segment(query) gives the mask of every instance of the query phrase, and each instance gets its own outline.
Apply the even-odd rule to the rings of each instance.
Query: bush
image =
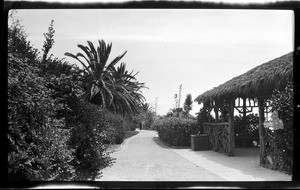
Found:
[[[290,174],[292,173],[293,163],[293,130],[294,124],[293,122],[294,118],[293,114],[294,110],[293,84],[289,83],[283,91],[275,90],[272,96],[271,100],[271,104],[272,108],[278,111],[278,117],[283,121],[283,125],[284,129],[279,129],[274,131],[274,140],[276,155],[278,159],[278,163],[275,167],[276,169],[284,171]]]
[[[126,130],[125,126],[125,122],[124,118],[120,115],[112,113],[108,111],[105,112],[106,124],[106,133],[110,140],[109,142],[112,143],[116,144],[120,144],[123,142]]]
[[[234,117],[235,127],[235,134],[238,136],[244,136],[244,130],[246,130],[246,137],[257,137],[258,139],[259,135],[258,126],[259,118],[257,114],[247,114],[244,120],[240,114],[240,116],[236,116]]]
[[[247,114],[244,120],[242,115],[236,116],[234,116],[235,128],[235,135],[237,138],[235,138],[235,146],[238,147],[250,147],[259,145],[259,132],[258,126],[259,118],[257,114]],[[253,144],[253,141],[256,141],[258,144],[256,145]],[[247,138],[243,138],[244,137],[249,137]],[[242,137],[242,138],[238,138],[240,137]]]
[[[145,122],[143,126],[144,129],[150,129],[154,121],[154,113],[149,111],[145,113]]]
[[[210,122],[214,122],[214,119],[211,114],[208,113],[208,111],[209,111],[207,107],[203,107],[203,109],[202,107],[198,113],[196,113],[197,117],[196,118],[197,122],[200,127],[199,128],[200,133],[202,134],[206,133],[204,131],[204,128],[203,123],[205,122],[209,122],[209,118],[210,120]]]
[[[64,119],[55,119],[55,113],[60,107],[56,101],[50,97],[51,91],[44,86],[45,80],[35,74],[37,69],[29,65],[24,61],[14,58],[9,55],[8,64],[9,68],[8,83],[8,130],[9,148],[8,153],[9,175],[10,180],[68,180],[72,179],[74,170],[69,163],[72,157],[71,150],[66,145],[69,134],[69,130],[60,129],[64,124]],[[21,66],[21,70],[13,66]]]
[[[127,131],[135,131],[136,127],[137,129],[138,127],[137,125],[132,117],[125,117],[124,120],[124,127],[126,130]]]
[[[192,134],[194,134],[198,132],[198,127],[197,122],[198,121],[189,119],[173,117],[165,117],[165,118],[155,121],[153,128],[157,128],[159,138],[171,145],[176,146],[190,146],[191,133]]]
[[[102,174],[101,170],[112,165],[114,161],[114,159],[110,157],[109,153],[107,149],[110,144],[119,144],[123,142],[125,134],[124,120],[122,116],[115,114],[103,109],[96,105],[79,99],[74,99],[70,105],[72,111],[69,115],[67,121],[67,127],[72,129],[72,133],[69,144],[75,151],[74,156],[75,158],[72,162],[76,172],[77,177],[76,180],[93,180],[97,177],[101,176]]]
[[[74,155],[74,159],[71,164],[75,167],[75,171],[77,176],[76,180],[94,180],[97,176],[102,174],[101,171],[104,168],[109,166],[113,163],[113,159],[110,157],[108,152],[106,151],[108,147],[104,142],[109,140],[108,136],[106,135],[105,130],[107,127],[106,111],[102,110],[100,107],[85,101],[77,100],[75,99],[71,105],[72,115],[70,114],[67,120],[67,126],[72,128],[70,141],[69,142],[70,147],[75,150]]]
[[[160,124],[162,121],[163,117],[161,116],[154,116],[152,124],[150,128],[152,130],[157,130],[160,125]]]
[[[53,91],[46,86],[47,80],[38,74],[42,71],[39,67],[40,63],[38,57],[37,50],[33,48],[27,40],[24,31],[17,20],[8,28],[8,121],[8,134],[7,134],[9,146],[8,151],[8,168],[9,180],[73,180],[75,173],[73,166],[69,164],[72,159],[72,150],[66,145],[71,131],[67,129],[63,129],[65,124],[64,118],[56,118],[56,112],[64,106],[52,97]]]

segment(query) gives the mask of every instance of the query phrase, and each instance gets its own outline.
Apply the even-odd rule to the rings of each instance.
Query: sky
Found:
[[[144,82],[148,89],[143,89],[143,94],[148,102],[155,108],[155,101],[157,97],[157,113],[164,116],[175,104],[174,95],[179,93],[179,86],[182,85],[180,107],[182,107],[187,94],[191,94],[193,100],[199,95],[261,64],[293,51],[293,41],[294,27],[293,12],[288,10],[241,10],[227,9],[223,10],[195,9],[64,9],[18,10],[18,15],[33,46],[41,50],[44,40],[43,33],[47,32],[50,23],[53,18],[55,32],[54,37],[55,43],[50,53],[59,58],[63,58],[73,64],[80,64],[75,60],[65,56],[65,51],[75,54],[82,51],[77,47],[78,44],[87,45],[87,39],[96,45],[98,40],[102,39],[107,43],[112,43],[112,50],[109,61],[126,51],[128,52],[119,63],[124,62],[129,70],[140,71],[136,77],[140,82]],[[200,106],[194,101],[191,115],[199,112]]]

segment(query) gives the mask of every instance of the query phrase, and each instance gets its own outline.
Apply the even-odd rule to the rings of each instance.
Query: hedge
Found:
[[[195,120],[183,118],[171,117],[165,117],[167,118],[160,119],[155,121],[152,127],[157,129],[159,138],[164,141],[173,146],[190,146],[191,139],[191,135],[197,133],[199,129],[198,128],[197,121]]]
[[[72,164],[75,168],[76,176],[77,174],[76,180],[93,180],[100,175],[103,168],[111,166],[113,160],[106,151],[108,147],[104,142],[109,141],[109,137],[106,135],[105,130],[107,127],[107,120],[105,117],[106,112],[99,107],[95,105],[88,102],[77,99],[76,98],[70,106],[73,112],[67,118],[67,126],[72,129],[71,132],[71,136],[69,142],[69,146],[76,151],[74,153],[74,158]]]
[[[106,127],[105,132],[105,133],[109,139],[108,143],[119,144],[120,144],[123,142],[125,134],[126,129],[127,130],[125,125],[126,125],[125,119],[120,115],[112,113],[108,111],[106,111],[104,112],[106,121],[105,122]]]

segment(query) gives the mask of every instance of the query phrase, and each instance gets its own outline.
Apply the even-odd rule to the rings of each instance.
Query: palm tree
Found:
[[[130,110],[135,113],[141,104],[142,105],[145,100],[145,99],[141,93],[141,88],[146,88],[143,83],[138,82],[136,78],[135,77],[138,73],[133,74],[133,71],[129,73],[126,69],[126,64],[122,62],[120,66],[116,68],[112,68],[113,72],[111,73],[112,80],[113,78],[112,83],[108,83],[108,85],[112,91],[112,93],[114,97],[113,101],[108,108],[109,110],[114,111],[119,110],[122,114],[130,112]]]
[[[87,40],[88,46],[84,46],[79,44],[78,47],[86,54],[78,53],[75,56],[71,53],[66,52],[65,55],[73,58],[77,60],[82,64],[84,68],[89,81],[89,85],[85,94],[84,98],[89,101],[102,107],[120,113],[124,114],[136,111],[136,105],[143,101],[144,98],[140,92],[140,88],[144,88],[144,83],[140,83],[136,81],[135,75],[132,75],[133,71],[129,74],[124,63],[122,63],[117,69],[115,66],[124,56],[127,52],[126,50],[122,55],[118,56],[114,59],[108,64],[107,63],[111,50],[113,44],[107,44],[102,40],[98,40],[99,46],[95,48],[92,42],[88,41]]]

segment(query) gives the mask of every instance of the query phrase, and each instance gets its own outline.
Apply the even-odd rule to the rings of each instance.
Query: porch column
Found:
[[[234,121],[234,111],[235,103],[235,99],[231,99],[229,103],[229,108],[228,113],[229,119],[228,117],[229,121],[229,149],[228,156],[235,156],[235,138]]]
[[[207,115],[209,124],[211,121],[210,114],[212,105],[211,104],[211,100],[208,104],[208,112]]]
[[[264,100],[260,98],[258,100],[259,116],[259,134],[260,150],[260,165],[264,165],[265,164],[263,156],[263,153],[265,148],[265,144],[263,139],[264,133],[264,128],[263,123],[265,118],[264,117],[264,106],[263,104]]]

